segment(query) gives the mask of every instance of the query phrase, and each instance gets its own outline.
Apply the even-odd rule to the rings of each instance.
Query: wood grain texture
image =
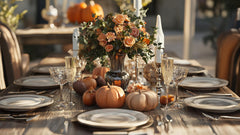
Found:
[[[42,108],[26,113],[31,114],[40,114],[40,117],[34,120],[29,122],[17,121],[0,121],[0,134],[2,133],[12,135],[55,135],[59,134],[80,135],[90,135],[98,133],[109,132],[109,130],[102,129],[91,127],[81,124],[76,121],[76,116],[81,113],[87,111],[97,109],[101,109],[97,106],[92,106],[90,107],[83,105],[81,96],[72,91],[73,97],[73,101],[77,104],[72,108],[68,108],[64,110],[57,110],[55,107],[57,102],[47,107]],[[173,122],[159,126],[157,124],[157,118],[159,114],[162,120],[163,114],[160,104],[155,110],[149,111],[144,113],[152,117],[154,121],[151,127],[134,130],[121,130],[118,132],[137,133],[142,133],[144,132],[150,135],[154,134],[159,135],[165,134],[176,135],[205,135],[214,134],[218,135],[229,134],[235,135],[240,133],[240,121],[224,120],[226,121],[212,121],[206,118],[202,115],[200,110],[184,106],[185,107],[181,109],[177,109],[169,105],[167,113],[171,115],[173,119]],[[25,89],[12,85],[0,93],[0,96],[6,95],[8,91],[24,91]],[[224,87],[212,92],[223,93],[232,93],[234,97],[239,97],[228,88]],[[56,102],[59,98],[58,90],[54,94],[51,92],[55,90],[48,90],[49,92],[43,94],[47,96],[53,97]],[[186,90],[180,88],[179,93],[179,97],[186,97],[193,96],[186,93]],[[66,84],[63,93],[65,100],[69,101],[69,91]],[[236,111],[227,115],[240,116],[240,111]],[[1,110],[0,113],[10,113]],[[127,109],[126,104],[123,108]],[[66,123],[68,123],[68,127],[66,128]],[[170,90],[174,90],[173,86]],[[195,92],[197,94],[201,94],[196,92]]]

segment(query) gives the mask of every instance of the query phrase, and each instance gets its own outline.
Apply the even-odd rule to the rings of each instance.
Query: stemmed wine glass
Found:
[[[75,79],[76,73],[76,58],[72,56],[65,56],[65,67],[67,78],[67,79],[69,86],[69,95],[70,97],[69,106],[74,106],[75,104],[72,100],[72,99],[73,83]]]
[[[161,70],[162,76],[164,83],[164,84],[166,88],[163,93],[162,92],[161,98],[164,97],[166,98],[163,98],[167,101],[165,101],[166,105],[164,107],[163,113],[165,120],[166,118],[167,106],[168,102],[168,98],[169,86],[173,78],[173,71],[174,69],[173,60],[174,62],[173,58],[168,58],[166,54],[165,53],[162,57],[161,62]]]
[[[176,97],[175,104],[177,108],[182,108],[182,106],[179,102],[178,95],[178,84],[184,80],[187,76],[188,72],[188,69],[181,66],[175,65],[174,68],[173,75],[173,79],[175,83],[176,93]]]
[[[84,70],[87,63],[85,59],[82,57],[76,56],[76,60],[75,58],[76,62],[76,79],[82,79],[82,71]]]
[[[82,71],[84,70],[87,63],[84,57],[79,57],[78,55],[79,51],[77,50],[71,50],[70,54],[74,56],[70,56],[75,58],[76,73],[75,79],[82,79]]]
[[[57,105],[56,107],[60,109],[62,109],[66,107],[65,101],[63,99],[63,93],[62,95],[63,91],[62,93],[63,89],[63,85],[67,83],[67,81],[66,72],[64,67],[50,67],[49,70],[51,78],[60,85],[60,100]]]

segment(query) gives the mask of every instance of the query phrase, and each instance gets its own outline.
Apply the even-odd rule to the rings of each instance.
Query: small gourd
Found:
[[[88,4],[87,8],[85,8],[83,12],[85,13],[82,15],[82,18],[85,23],[86,22],[93,21],[94,19],[95,18],[99,16],[104,17],[104,12],[102,8],[99,4],[97,4],[92,0],[90,0],[89,5]],[[93,17],[93,14],[95,14],[95,17]]]
[[[109,70],[110,72],[110,68],[106,67],[95,67],[92,72],[92,75],[95,76],[100,76],[104,79],[105,79],[105,75]]]
[[[78,3],[69,7],[67,11],[67,17],[70,23],[74,23],[78,22],[76,23],[81,23],[83,22],[82,17],[84,9],[87,8],[87,4],[84,2],[80,2],[82,3]]]
[[[131,109],[139,111],[148,111],[152,110],[156,108],[158,104],[158,97],[157,93],[151,90],[140,90],[138,91],[129,93],[127,97],[126,98],[126,103],[129,109]]]
[[[88,89],[92,87],[95,89],[97,87],[97,83],[95,79],[91,77],[86,77],[88,78],[84,78],[83,81],[86,87],[86,89]]]
[[[108,83],[108,85],[100,87],[96,92],[96,102],[99,107],[104,108],[119,108],[123,106],[125,102],[125,93],[122,88],[117,86],[111,85],[111,87]]]
[[[85,91],[82,98],[83,102],[84,105],[91,106],[96,104],[96,102],[95,98],[96,92],[92,86],[89,90]]]

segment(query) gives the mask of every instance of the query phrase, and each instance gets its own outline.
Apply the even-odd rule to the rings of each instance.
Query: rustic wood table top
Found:
[[[144,113],[152,118],[153,123],[145,127],[138,128],[134,129],[112,130],[101,129],[88,126],[81,124],[76,120],[76,116],[81,113],[87,111],[97,109],[101,109],[97,106],[88,107],[83,105],[81,96],[73,92],[73,100],[76,105],[71,108],[67,108],[64,110],[60,110],[56,109],[57,102],[54,102],[52,105],[42,108],[37,109],[26,113],[27,114],[39,114],[39,117],[31,121],[27,122],[23,121],[7,120],[0,120],[0,134],[15,135],[47,135],[64,134],[75,135],[79,134],[83,135],[100,134],[138,134],[142,133],[151,135],[154,134],[163,134],[186,135],[195,135],[214,134],[218,135],[225,134],[233,134],[231,135],[239,134],[240,128],[240,121],[235,120],[223,120],[213,121],[208,119],[202,115],[202,111],[200,110],[185,106],[181,109],[177,109],[171,106],[168,109],[167,113],[173,118],[172,122],[163,124],[158,127],[157,120],[158,115],[162,115],[162,110],[159,105],[156,109]],[[9,94],[9,91],[25,91],[27,90],[18,86],[12,85],[5,90],[0,93],[0,97]],[[51,97],[56,101],[59,99],[58,89],[46,89],[47,92],[42,94],[43,95]],[[215,91],[210,91],[216,93],[229,93],[233,94],[233,97],[239,97],[227,87],[223,87]],[[184,89],[179,89],[179,97],[184,98],[193,96],[193,93],[189,93]],[[66,86],[65,87],[63,93],[65,100],[69,100],[69,92]],[[227,114],[233,116],[240,116],[240,111],[237,111],[229,114]],[[6,111],[0,110],[0,114],[12,113]],[[202,94],[202,92],[194,92],[194,94]],[[127,109],[127,107],[125,106],[122,108]]]

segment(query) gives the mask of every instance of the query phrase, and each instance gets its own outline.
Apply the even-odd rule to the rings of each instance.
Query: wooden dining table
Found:
[[[159,103],[156,109],[149,111],[143,113],[150,117],[152,121],[147,125],[134,128],[124,129],[108,130],[110,129],[98,128],[94,127],[85,125],[78,122],[76,118],[79,114],[92,110],[101,109],[97,105],[93,106],[85,106],[82,101],[82,97],[74,92],[72,93],[74,103],[75,101],[75,106],[67,108],[63,110],[59,109],[56,109],[56,104],[59,102],[55,102],[49,106],[41,108],[27,112],[23,112],[26,114],[33,115],[38,114],[40,116],[28,122],[24,121],[8,120],[0,120],[0,134],[13,135],[50,135],[61,134],[78,135],[107,134],[141,134],[154,135],[152,134],[160,135],[164,134],[181,135],[207,135],[211,134],[218,135],[222,135],[227,134],[236,135],[240,133],[240,120],[215,120],[217,121],[210,120],[202,115],[202,110],[197,109],[189,107],[185,105],[181,108],[177,108],[173,106],[169,106],[167,112],[172,118],[172,122],[166,122],[160,125],[159,122],[163,117],[163,112],[162,108]],[[0,97],[7,95],[12,91],[28,91],[24,88],[19,86],[11,85],[0,93]],[[58,101],[60,97],[59,94],[59,89],[45,89],[46,93],[41,94],[50,97],[54,99],[54,101]],[[181,88],[179,91],[179,95],[180,99],[197,95],[203,94],[203,92],[190,92],[185,89]],[[227,93],[232,94],[233,97],[240,98],[229,88],[225,86],[213,91],[208,91],[206,92],[221,93]],[[63,96],[65,100],[69,101],[69,90],[66,84],[63,91]],[[240,116],[240,111],[229,113],[225,115]],[[0,114],[14,113],[16,114],[18,112],[11,112],[0,110]],[[121,109],[128,109],[125,104]],[[221,114],[215,114],[209,113],[216,116]],[[173,86],[171,90],[174,90]]]

